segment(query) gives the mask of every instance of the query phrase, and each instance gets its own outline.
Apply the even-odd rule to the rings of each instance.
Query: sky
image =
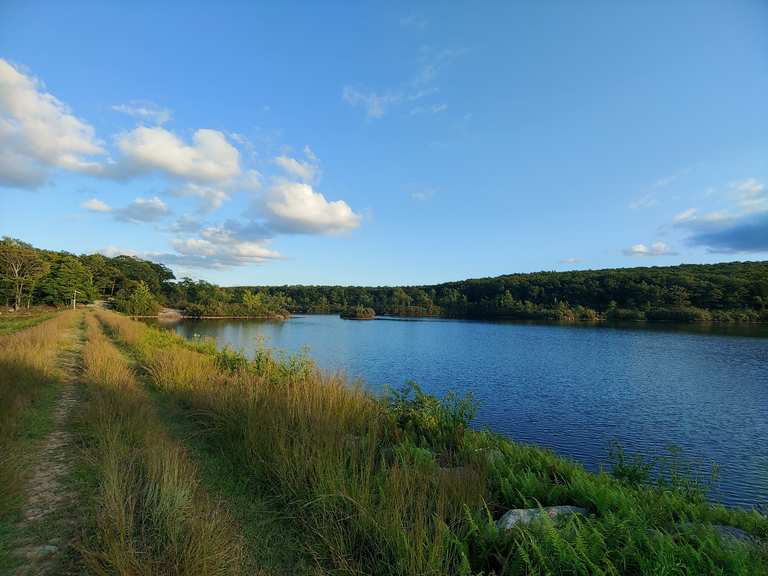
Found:
[[[16,237],[42,248],[82,253],[130,254],[167,264],[176,274],[226,285],[273,284],[412,285],[522,272],[768,259],[768,2],[730,0],[718,2],[279,2],[52,2],[0,0],[0,235]]]

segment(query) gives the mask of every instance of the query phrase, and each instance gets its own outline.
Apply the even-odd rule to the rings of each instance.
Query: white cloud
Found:
[[[558,261],[562,264],[576,264],[583,263],[585,259],[574,257],[568,257],[570,258],[565,258]]]
[[[427,25],[427,20],[420,16],[413,14],[408,15],[400,18],[399,22],[401,27],[407,29],[409,28],[414,29],[424,29]]]
[[[156,124],[163,124],[169,121],[172,116],[171,110],[160,106],[154,103],[147,101],[132,101],[126,104],[121,104],[112,106],[112,110],[128,115],[142,121],[147,121]]]
[[[354,107],[361,106],[365,109],[366,113],[369,118],[382,118],[385,114],[389,107],[402,101],[403,97],[401,93],[395,92],[388,92],[381,94],[371,91],[363,91],[357,88],[350,86],[344,86],[342,93],[342,98],[349,104]]]
[[[105,154],[102,144],[96,140],[93,127],[72,115],[67,106],[45,90],[38,80],[21,72],[4,59],[0,59],[0,185],[31,188],[39,186],[45,182],[50,168],[60,168],[87,173],[99,170],[99,164],[87,157]]]
[[[185,143],[175,134],[161,127],[145,127],[141,126],[118,136],[117,145],[130,164],[129,169],[138,172],[160,171],[173,176],[201,182],[210,182],[224,183],[241,174],[239,150],[230,144],[223,132],[209,129],[200,129],[194,132],[192,145]]]
[[[685,242],[690,245],[704,247],[711,253],[768,253],[768,195],[763,183],[753,177],[728,184],[724,195],[732,204],[728,207],[700,215],[692,214],[686,219],[675,218],[674,225],[690,232]]]
[[[694,167],[687,167],[673,174],[657,179],[643,195],[629,204],[629,208],[634,210],[653,207],[658,205],[658,195],[660,191],[666,188],[691,172]]]
[[[116,220],[136,223],[143,222],[151,222],[158,221],[170,212],[164,202],[156,196],[151,198],[137,197],[131,204],[113,211]]]
[[[309,183],[314,182],[319,172],[319,168],[317,164],[311,160],[306,162],[303,162],[291,157],[283,156],[277,156],[274,161],[281,169],[289,175],[298,178],[304,182]],[[309,149],[312,158],[316,161],[316,158]]]
[[[285,232],[294,233],[338,233],[358,227],[361,221],[361,216],[353,212],[347,203],[341,200],[330,202],[320,193],[314,191],[310,184],[294,182],[277,182],[268,190],[265,205],[270,223],[274,229]]]
[[[204,211],[212,211],[218,209],[222,203],[229,199],[230,195],[227,191],[218,187],[192,182],[188,182],[180,186],[171,188],[170,191],[172,195],[179,197],[192,197],[200,199]]]
[[[737,204],[745,213],[759,212],[764,210],[768,210],[768,196],[764,184],[754,178],[750,178],[745,180],[733,183],[729,187],[730,194],[736,198]]]
[[[645,208],[649,208],[657,205],[658,203],[654,193],[649,193],[633,201],[629,205],[629,207],[634,210]]]
[[[96,212],[109,212],[113,210],[109,205],[102,201],[96,198],[91,198],[81,204],[81,207],[89,211]]]
[[[111,258],[122,255],[129,256],[138,256],[139,254],[137,251],[128,249],[120,248],[116,246],[112,245],[107,245],[107,246],[97,251],[101,254],[107,257]]]
[[[676,223],[682,222],[690,220],[694,218],[696,213],[697,213],[697,209],[693,208],[690,208],[686,210],[679,213],[673,218],[673,222]]]
[[[418,201],[426,201],[431,199],[434,197],[436,190],[430,187],[426,187],[415,191],[411,192],[411,198]]]
[[[280,254],[268,248],[269,240],[246,240],[239,238],[231,229],[222,226],[204,228],[197,238],[176,238],[170,242],[178,254],[174,255],[163,255],[167,261],[200,268],[225,268],[263,262],[269,260],[282,258]]]
[[[202,223],[189,214],[185,214],[180,217],[171,225],[164,230],[166,231],[179,234],[189,234],[199,232],[204,227]]]
[[[670,246],[663,242],[656,242],[648,246],[641,244],[636,244],[627,249],[622,252],[628,256],[650,257],[674,255],[675,253]]]
[[[407,81],[400,84],[397,88],[381,91],[367,90],[351,85],[344,86],[342,90],[342,99],[354,107],[362,107],[369,118],[379,119],[383,117],[389,109],[401,104],[416,102],[439,92],[439,88],[435,85],[441,71],[464,50],[438,49],[424,45],[418,59],[418,67],[415,74]],[[426,108],[434,113],[438,113],[447,109],[447,104],[442,103],[433,105]],[[417,107],[411,109],[410,114],[418,114],[422,109]]]

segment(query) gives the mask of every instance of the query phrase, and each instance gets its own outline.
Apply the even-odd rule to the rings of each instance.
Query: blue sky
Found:
[[[166,262],[176,273],[226,284],[419,284],[515,272],[765,259],[768,254],[768,5],[763,2],[695,2],[365,3],[335,2],[201,3],[17,2],[7,0],[0,7],[0,232],[42,247],[76,252],[129,253]]]

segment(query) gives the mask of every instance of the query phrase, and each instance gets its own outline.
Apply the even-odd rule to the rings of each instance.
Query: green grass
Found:
[[[166,425],[173,436],[184,442],[198,467],[201,482],[212,496],[219,499],[236,520],[243,535],[249,559],[249,567],[253,570],[260,568],[278,574],[311,574],[313,569],[310,558],[306,555],[301,533],[296,528],[295,523],[281,513],[279,504],[271,501],[245,469],[232,459],[207,435],[199,434],[190,421],[189,408],[185,408],[171,398],[153,392],[152,396]]]
[[[311,556],[318,570],[336,574],[764,574],[768,572],[768,549],[731,544],[718,538],[711,526],[716,523],[739,527],[762,539],[768,538],[768,518],[755,513],[709,505],[699,484],[681,476],[655,485],[640,484],[627,461],[617,475],[589,473],[580,466],[537,447],[515,444],[497,435],[469,430],[472,403],[456,397],[440,401],[413,387],[384,399],[374,398],[341,377],[320,373],[306,357],[278,359],[263,351],[251,362],[230,351],[218,352],[208,343],[190,343],[114,314],[100,313],[103,320],[128,344],[147,371],[156,395],[183,409],[168,417],[181,420],[227,463],[211,475],[225,485],[229,476],[250,478],[246,483],[235,482],[237,494],[250,489],[256,498],[269,497],[300,530],[305,553]],[[504,532],[493,521],[509,508],[570,504],[585,507],[590,514],[554,523],[548,520]]]
[[[0,336],[8,335],[39,324],[55,316],[56,312],[45,309],[42,310],[36,309],[30,312],[8,313],[0,315]]]
[[[239,526],[246,548],[248,573],[254,573],[259,570],[279,574],[312,574],[315,569],[302,541],[302,535],[291,518],[285,517],[278,504],[262,493],[259,485],[239,462],[232,459],[230,453],[219,446],[212,435],[199,433],[190,417],[188,405],[170,396],[161,394],[156,388],[146,387],[169,433],[186,446],[197,467],[201,483],[210,494],[222,504],[233,517]],[[139,365],[136,352],[118,339],[114,344]],[[140,371],[139,380],[144,382],[147,376],[145,371]],[[114,332],[105,324],[107,334],[114,336]]]
[[[85,565],[90,572],[99,574],[196,575],[242,574],[242,541],[229,515],[201,488],[196,467],[181,444],[170,437],[146,394],[139,385],[128,361],[104,335],[93,317],[89,315],[84,356],[84,379],[88,395],[79,424],[84,461],[92,464],[82,472],[88,481],[97,480],[92,500],[84,511],[85,520],[83,541],[80,550]]]

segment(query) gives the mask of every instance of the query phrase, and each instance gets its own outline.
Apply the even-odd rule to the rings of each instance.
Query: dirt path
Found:
[[[70,330],[65,336],[66,347],[59,356],[59,363],[63,376],[60,381],[62,390],[53,413],[53,429],[43,441],[40,451],[36,456],[27,485],[27,499],[22,510],[22,519],[17,527],[20,537],[16,542],[15,555],[23,565],[14,573],[18,576],[56,574],[62,574],[63,561],[69,549],[77,517],[75,507],[76,493],[66,485],[65,480],[72,470],[73,454],[73,436],[69,429],[69,419],[80,399],[76,385],[81,369],[81,355],[83,344],[83,329],[79,322],[77,327]]]

